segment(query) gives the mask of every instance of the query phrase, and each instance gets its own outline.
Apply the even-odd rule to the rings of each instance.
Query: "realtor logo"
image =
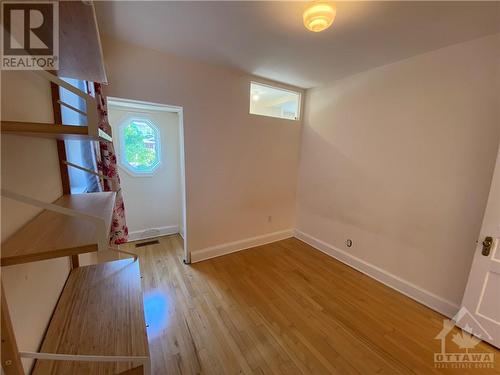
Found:
[[[494,352],[482,352],[474,349],[481,342],[481,338],[492,338],[489,334],[466,308],[462,307],[456,315],[451,320],[447,319],[443,319],[443,328],[435,338],[441,341],[441,349],[439,353],[434,353],[434,363],[436,368],[461,368],[465,369],[476,368],[494,368]],[[447,339],[449,344],[453,343],[459,350],[447,351]],[[454,329],[456,323],[465,328],[461,330]]]
[[[59,40],[59,17],[57,1],[34,2],[18,1],[2,1],[2,47],[1,68],[5,70],[36,70],[40,69],[51,70],[58,70]]]

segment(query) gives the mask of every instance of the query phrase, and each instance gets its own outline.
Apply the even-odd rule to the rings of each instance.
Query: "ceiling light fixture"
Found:
[[[305,27],[309,30],[313,32],[319,32],[324,30],[331,26],[334,20],[336,13],[336,8],[332,3],[324,1],[314,1],[306,6],[303,15],[303,20]]]

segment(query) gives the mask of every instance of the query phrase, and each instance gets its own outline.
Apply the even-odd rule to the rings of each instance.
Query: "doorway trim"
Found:
[[[187,208],[187,192],[185,161],[185,145],[183,113],[183,107],[165,104],[115,97],[107,96],[108,104],[119,107],[133,108],[140,110],[150,110],[177,113],[179,124],[179,142],[181,193],[182,223],[183,233],[179,233],[183,237],[184,253],[184,264],[191,264],[191,256],[188,245]]]

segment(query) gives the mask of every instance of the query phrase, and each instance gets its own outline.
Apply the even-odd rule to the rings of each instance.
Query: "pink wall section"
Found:
[[[298,196],[298,229],[303,232],[399,279],[454,304],[459,304],[466,284],[488,194],[500,135],[500,34],[455,45],[361,73],[320,88],[308,90],[301,149]],[[349,249],[344,243],[349,238],[353,240],[354,246]]]
[[[115,97],[140,100],[183,107],[184,117],[186,163],[188,239],[189,249],[193,252],[213,246],[284,230],[295,228],[295,206],[298,160],[301,122],[258,116],[249,114],[249,86],[251,80],[264,81],[242,72],[169,55],[112,39],[103,38],[104,57],[110,85],[106,87],[106,94]]]

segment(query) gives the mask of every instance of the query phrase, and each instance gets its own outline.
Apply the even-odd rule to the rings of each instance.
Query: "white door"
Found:
[[[468,282],[462,304],[477,320],[488,333],[490,337],[481,337],[482,340],[486,341],[495,346],[500,348],[500,149],[497,158],[496,165],[479,239],[476,249]]]

